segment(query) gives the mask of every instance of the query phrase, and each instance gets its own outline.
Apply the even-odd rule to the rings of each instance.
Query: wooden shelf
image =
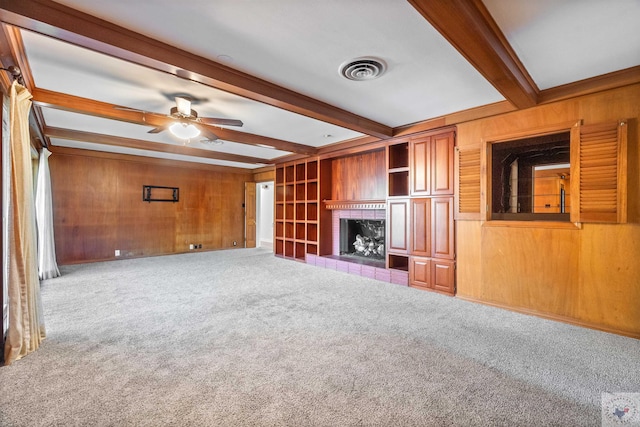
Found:
[[[320,168],[321,162],[316,158],[312,158],[276,166],[276,202],[275,249],[276,255],[304,262],[307,254],[318,255],[320,246],[319,237],[319,216],[320,184],[319,180],[321,173]]]

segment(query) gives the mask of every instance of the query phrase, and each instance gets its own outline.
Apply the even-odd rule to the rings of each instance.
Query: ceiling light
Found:
[[[375,79],[383,75],[386,70],[386,63],[380,59],[372,57],[361,57],[345,62],[339,67],[339,71],[342,76],[350,80],[361,81]]]
[[[200,135],[200,131],[197,127],[192,124],[189,124],[181,122],[174,122],[169,128],[170,132],[175,136],[181,139],[188,140],[196,137]]]

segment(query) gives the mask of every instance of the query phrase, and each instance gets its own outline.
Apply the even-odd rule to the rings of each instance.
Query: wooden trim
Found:
[[[330,153],[341,152],[358,147],[378,142],[380,141],[380,138],[373,137],[369,136],[364,136],[336,143],[323,146],[318,148],[318,155],[326,155]]]
[[[613,72],[567,84],[547,89],[541,91],[539,95],[539,103],[549,103],[571,98],[592,94],[598,92],[640,83],[640,66],[633,67]]]
[[[241,96],[312,118],[381,138],[392,137],[392,129],[384,125],[247,74],[208,59],[185,51],[50,0],[4,0],[0,7],[0,20],[19,27],[38,32],[45,35],[153,69],[185,78]]]
[[[85,114],[93,116],[122,121],[152,127],[159,127],[164,126],[173,121],[169,116],[149,112],[125,110],[116,105],[80,97],[37,88],[32,92],[34,105]],[[201,125],[207,128],[217,135],[222,140],[256,146],[269,146],[281,150],[310,155],[316,154],[317,149],[310,146],[218,127]]]
[[[491,143],[489,144],[496,143],[506,142],[518,139],[541,136],[548,134],[563,132],[568,132],[581,121],[571,120],[573,121],[560,122],[532,128],[523,129],[516,132],[512,132],[490,135],[482,138],[482,144]]]
[[[582,229],[582,223],[553,221],[513,221],[493,220],[482,222],[482,227],[492,227],[515,228],[557,229],[563,229],[578,230]]]
[[[254,157],[219,152],[191,147],[160,143],[93,133],[59,128],[45,127],[45,135],[54,138],[100,144],[121,147],[138,149],[157,152],[169,153],[182,155],[252,164],[271,164],[273,161]]]
[[[517,110],[509,101],[503,101],[494,103],[457,112],[449,114],[439,117],[419,122],[394,128],[394,137],[401,137],[412,136],[419,133],[436,130],[462,123],[481,119],[511,112]]]
[[[333,210],[351,210],[355,209],[360,210],[382,210],[386,209],[386,200],[372,200],[350,201],[326,200],[324,201],[326,209]]]
[[[481,0],[463,1],[439,0],[408,0],[416,9],[435,28],[509,101],[518,108],[527,108],[536,105],[539,90]]]
[[[189,162],[178,160],[170,160],[124,154],[103,152],[73,148],[54,146],[48,147],[54,155],[59,154],[86,157],[102,158],[137,163],[145,163],[163,166],[190,169],[241,174],[252,174],[253,170],[249,169],[234,167],[214,165],[193,162]]]
[[[556,321],[564,323],[601,331],[616,334],[633,338],[640,339],[640,334],[636,332],[632,332],[604,326],[588,322],[584,322],[576,319],[564,316],[547,313],[525,308],[511,306],[500,303],[489,301],[487,301],[472,297],[459,294],[455,297],[463,300],[503,309],[510,311]]]
[[[325,154],[319,155],[320,159],[328,159],[341,157],[356,154],[364,153],[372,151],[376,151],[381,150],[385,148],[389,141],[390,140],[377,140],[376,142],[372,142],[367,144],[350,147],[338,151],[334,151]]]

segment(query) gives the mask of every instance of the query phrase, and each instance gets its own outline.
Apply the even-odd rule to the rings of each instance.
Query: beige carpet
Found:
[[[48,335],[40,350],[8,367],[0,368],[0,426],[419,426],[442,425],[471,426],[600,426],[602,392],[640,392],[640,341],[475,304],[469,302],[280,259],[261,249],[240,249],[62,267],[63,276],[43,283],[43,296]]]

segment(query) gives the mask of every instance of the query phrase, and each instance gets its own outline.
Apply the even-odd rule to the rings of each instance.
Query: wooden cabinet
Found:
[[[451,295],[455,295],[455,262],[446,260],[414,256],[409,256],[409,286],[427,290],[432,290]]]
[[[451,259],[452,261],[455,257],[455,231],[453,214],[454,210],[454,201],[452,196],[447,197],[436,197],[431,199],[431,208],[432,221],[431,225],[432,241],[432,252],[431,256],[438,258]]]
[[[455,132],[451,129],[438,132],[433,132],[389,143],[387,150],[387,266],[392,269],[408,269],[410,286],[442,292],[453,295],[455,291],[455,234],[454,211],[454,166]]]
[[[387,234],[388,240],[387,251],[398,254],[408,254],[409,242],[409,199],[393,199],[388,201],[387,208]]]
[[[409,286],[427,289],[433,288],[431,282],[432,270],[431,266],[433,261],[429,258],[414,256],[409,257]]]
[[[410,195],[415,196],[453,195],[454,189],[454,155],[455,135],[453,131],[438,134],[411,138],[410,143],[410,165],[409,169],[410,181]]]
[[[409,286],[425,289],[434,290],[453,295],[455,291],[455,249],[453,213],[453,196],[448,197],[414,198],[410,199],[411,213],[411,219],[410,223],[411,237],[409,264]]]
[[[431,257],[431,239],[432,233],[431,210],[431,198],[415,198],[410,200],[411,212],[411,230],[410,253],[413,255]]]
[[[436,259],[431,259],[431,287],[435,290],[444,293],[454,295],[456,290],[455,285],[455,261],[447,261]]]

